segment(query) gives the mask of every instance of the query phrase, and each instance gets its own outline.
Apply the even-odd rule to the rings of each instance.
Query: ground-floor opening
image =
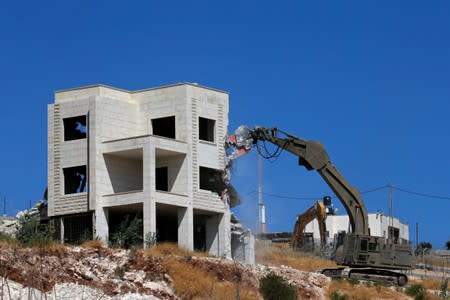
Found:
[[[157,242],[169,242],[178,243],[178,229],[179,225],[178,218],[178,213],[179,207],[172,205],[157,203],[156,206],[156,222]]]
[[[64,243],[74,244],[78,244],[93,238],[93,215],[94,214],[91,212],[79,214],[70,215],[66,215],[61,217],[51,218],[50,223],[53,227],[55,231],[55,238],[60,241]]]
[[[136,204],[117,206],[105,208],[107,211],[109,244],[113,246],[128,248],[132,246],[138,246],[142,247],[143,243],[143,205],[141,202],[140,204]]]
[[[220,239],[219,230],[219,226],[223,216],[223,214],[207,211],[194,209],[193,217],[194,235],[194,250],[199,251],[215,254],[219,254],[219,245]]]

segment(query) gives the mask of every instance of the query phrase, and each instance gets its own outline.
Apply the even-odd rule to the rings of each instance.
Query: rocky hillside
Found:
[[[2,297],[13,299],[162,299],[233,299],[238,293],[241,299],[262,299],[258,291],[259,279],[270,272],[274,272],[294,285],[302,299],[326,299],[325,288],[331,280],[323,275],[293,269],[287,266],[271,267],[260,265],[254,267],[246,266],[223,259],[204,256],[194,256],[190,253],[179,250],[173,250],[173,246],[160,247],[156,249],[135,251],[99,248],[67,247],[56,245],[52,247],[36,248],[0,247],[0,267],[1,285],[0,290]]]

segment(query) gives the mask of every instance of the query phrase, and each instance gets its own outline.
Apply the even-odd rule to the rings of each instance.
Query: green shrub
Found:
[[[330,295],[331,299],[334,300],[348,300],[348,295],[344,294],[342,295],[337,292],[338,291],[333,291]]]
[[[15,239],[11,236],[5,233],[1,232],[0,233],[0,241],[4,241],[9,242],[14,240]]]
[[[450,296],[449,292],[448,291],[448,286],[449,278],[447,278],[442,281],[440,289],[439,297],[444,299],[448,296]]]
[[[19,216],[16,234],[16,238],[22,246],[28,247],[37,246],[46,246],[51,243],[54,239],[55,230],[53,226],[46,224],[40,224],[40,219],[38,215],[33,215],[25,214],[20,217]]]
[[[128,249],[133,246],[138,246],[142,247],[143,240],[142,235],[142,219],[136,217],[130,221],[130,217],[131,216],[127,215],[124,221],[120,223],[111,235],[110,242],[110,247],[116,247]]]
[[[297,299],[296,291],[294,287],[286,282],[283,278],[273,273],[269,273],[260,280],[260,287],[259,289],[261,294],[265,300],[293,300]]]
[[[127,271],[125,267],[119,266],[117,266],[114,270],[114,272],[115,276],[119,279],[123,279],[123,277],[126,271]]]
[[[414,284],[412,285],[407,287],[405,291],[406,294],[410,296],[414,297],[415,300],[425,300],[426,298],[426,289],[420,284]]]

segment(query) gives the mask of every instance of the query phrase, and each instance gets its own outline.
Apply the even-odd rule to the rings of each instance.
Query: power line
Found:
[[[437,195],[433,194],[424,193],[420,192],[416,192],[411,190],[401,188],[394,186],[392,186],[392,188],[398,191],[406,193],[424,197],[428,198],[441,199],[446,200],[450,200],[450,197]]]
[[[361,195],[375,192],[386,189],[389,187],[393,189],[398,191],[423,197],[430,198],[446,200],[450,200],[450,197],[445,196],[441,196],[427,193],[417,192],[407,189],[400,188],[392,185],[384,185],[374,188],[370,189],[360,192]],[[299,200],[317,200],[323,197],[301,196],[294,196],[262,192],[262,194],[271,197],[284,199]],[[257,191],[253,190],[243,196],[251,195],[249,194],[257,193]],[[332,196],[331,199],[336,199],[336,196]]]

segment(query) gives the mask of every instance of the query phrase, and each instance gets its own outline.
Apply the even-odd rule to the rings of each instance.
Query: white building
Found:
[[[55,102],[48,107],[48,213],[55,224],[62,240],[72,242],[78,239],[86,230],[106,240],[114,229],[126,216],[143,218],[142,234],[157,233],[158,241],[173,241],[186,248],[208,251],[212,254],[230,256],[230,219],[229,204],[219,196],[223,185],[220,174],[225,167],[224,139],[227,132],[228,120],[228,93],[191,83],[181,83],[167,86],[136,91],[131,91],[100,85],[64,90],[55,93]]]
[[[389,238],[394,237],[394,240],[400,243],[407,243],[409,240],[409,225],[401,222],[398,218],[391,218],[380,213],[370,213],[368,216],[370,234],[374,236]],[[348,232],[350,227],[348,215],[331,215],[326,217],[326,228],[328,240],[330,243],[338,232],[343,231]],[[314,220],[305,227],[305,233],[313,233],[314,240],[320,241],[319,229],[317,220]]]

